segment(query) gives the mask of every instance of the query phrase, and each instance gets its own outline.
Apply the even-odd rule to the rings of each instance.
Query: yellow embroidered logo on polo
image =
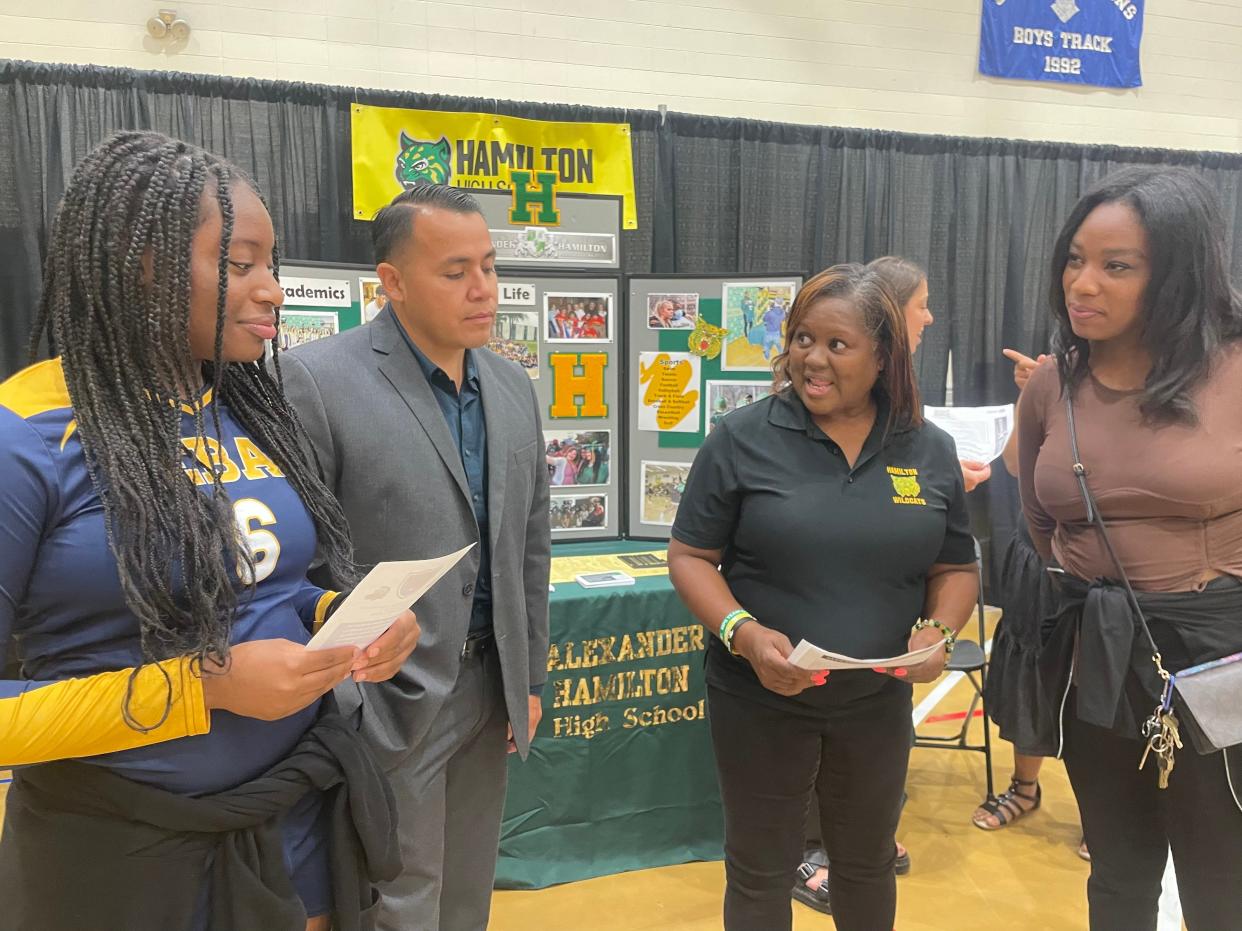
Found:
[[[896,494],[892,499],[895,504],[926,506],[927,502],[921,496],[921,488],[918,478],[918,470],[911,468],[900,468],[889,466],[886,470],[890,476]]]

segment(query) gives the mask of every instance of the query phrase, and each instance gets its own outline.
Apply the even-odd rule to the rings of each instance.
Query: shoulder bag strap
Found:
[[[1140,605],[1126,573],[1113,547],[1101,512],[1087,484],[1087,471],[1081,460],[1077,438],[1072,391],[1067,385],[1065,392],[1065,403],[1068,431],[1072,457],[1072,468],[1086,507],[1087,519],[1095,525],[1127,595],[1128,600],[1144,636],[1153,654],[1153,661],[1162,680],[1168,681],[1169,675],[1164,669],[1159,650],[1151,633]]]

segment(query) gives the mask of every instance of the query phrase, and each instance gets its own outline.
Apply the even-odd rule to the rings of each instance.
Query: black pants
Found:
[[[1185,921],[1189,931],[1229,931],[1242,928],[1242,814],[1230,790],[1223,753],[1201,756],[1190,745],[1178,752],[1168,790],[1158,790],[1154,759],[1140,772],[1137,767],[1144,745],[1080,721],[1067,710],[1064,758],[1090,845],[1092,864],[1088,893],[1091,931],[1155,931],[1162,877],[1171,847]],[[1236,747],[1228,753],[1233,786],[1242,800],[1242,755]]]
[[[811,797],[809,806],[805,821],[804,836],[804,853],[809,854],[813,851],[819,851],[824,849],[821,824],[822,819],[820,809],[818,796],[813,793]],[[901,801],[902,810],[908,800],[908,794],[903,790]]]
[[[831,864],[829,888],[837,931],[892,931],[896,907],[895,838],[911,743],[911,687],[892,679],[878,693],[817,717],[782,711],[708,686],[709,718],[725,815],[726,891],[724,905],[725,931],[781,931],[792,928],[790,891],[803,853],[803,826],[812,793],[820,799],[822,836]]]

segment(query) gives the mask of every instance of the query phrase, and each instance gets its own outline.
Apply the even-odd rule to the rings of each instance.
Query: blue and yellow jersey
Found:
[[[0,768],[68,758],[86,758],[129,778],[188,795],[219,791],[253,778],[284,757],[314,720],[317,705],[273,723],[206,709],[200,681],[186,657],[160,663],[173,682],[174,703],[165,723],[146,734],[127,725],[121,713],[132,668],[141,664],[138,621],[125,604],[114,557],[106,541],[103,506],[88,474],[60,361],[53,360],[32,366],[0,385],[0,664],[15,644],[24,679],[0,681]],[[208,438],[205,449],[195,437],[193,407],[182,405],[186,478],[211,494],[210,466],[217,462],[239,526],[253,554],[256,585],[252,599],[243,595],[232,633],[233,643],[276,637],[304,643],[334,596],[306,581],[316,544],[315,526],[298,495],[271,459],[249,439],[225,406],[218,408],[223,436]],[[141,724],[155,724],[166,710],[166,678],[154,665],[141,671],[130,710]],[[210,393],[199,399],[211,431]]]

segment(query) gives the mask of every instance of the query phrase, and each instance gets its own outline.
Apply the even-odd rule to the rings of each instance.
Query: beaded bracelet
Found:
[[[945,636],[945,651],[946,657],[951,656],[956,642],[957,637],[956,633],[943,623],[937,620],[929,618],[920,618],[914,626],[913,631],[917,631],[931,627],[938,629]]]

